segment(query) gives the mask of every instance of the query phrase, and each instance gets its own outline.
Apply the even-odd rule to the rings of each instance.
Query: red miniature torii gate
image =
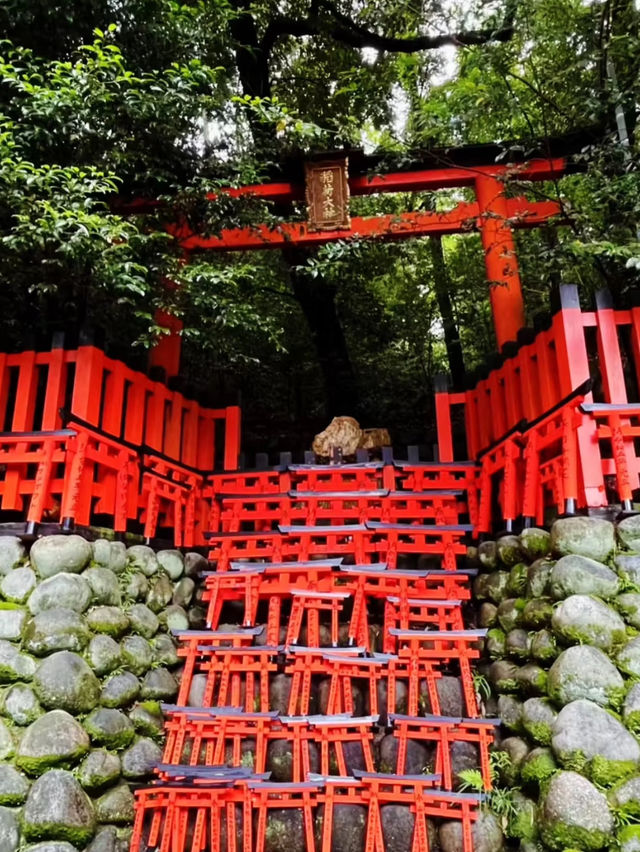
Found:
[[[370,176],[359,175],[348,178],[349,192],[354,196],[380,193],[413,192],[471,186],[475,191],[476,201],[461,202],[447,212],[409,212],[368,217],[353,216],[347,229],[314,231],[304,222],[282,223],[274,227],[264,224],[251,227],[224,229],[217,235],[203,236],[184,223],[170,225],[168,229],[179,241],[185,252],[210,250],[217,251],[258,250],[280,248],[291,245],[311,246],[352,238],[397,239],[478,231],[483,243],[487,278],[490,283],[490,300],[498,347],[514,340],[525,321],[524,305],[512,229],[534,227],[561,213],[561,206],[556,201],[531,201],[524,197],[508,198],[505,193],[505,182],[512,176],[521,181],[543,181],[558,178],[566,170],[566,159],[557,158],[535,159],[523,164],[438,167]],[[253,196],[264,200],[286,203],[304,200],[305,188],[302,182],[283,181],[221,190],[206,197],[212,201],[222,193],[234,198]],[[175,375],[179,366],[181,323],[163,314],[160,323],[171,330],[152,353],[152,365],[163,367],[168,376]]]

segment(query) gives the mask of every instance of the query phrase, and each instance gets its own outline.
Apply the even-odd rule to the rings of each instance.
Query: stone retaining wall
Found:
[[[175,644],[168,631],[203,626],[205,613],[196,600],[195,577],[206,561],[195,552],[184,556],[174,549],[155,552],[149,547],[100,539],[91,543],[76,534],[37,539],[28,554],[19,538],[0,537],[0,852],[28,849],[34,852],[126,852],[133,818],[133,786],[149,779],[152,766],[161,759],[163,721],[159,703],[175,699],[180,670]]]
[[[502,717],[503,730],[495,762],[500,789],[491,799],[501,817],[509,845],[526,852],[538,850],[640,850],[640,516],[632,516],[615,525],[597,518],[570,518],[557,521],[549,532],[528,529],[518,537],[506,536],[471,549],[468,558],[482,570],[474,584],[480,625],[491,628],[486,641],[487,663],[480,669],[479,690],[485,693],[487,713]]]

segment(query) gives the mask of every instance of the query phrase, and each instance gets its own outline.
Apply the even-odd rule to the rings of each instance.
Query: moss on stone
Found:
[[[590,762],[589,769],[590,776],[594,783],[602,787],[610,787],[627,778],[634,774],[637,769],[637,764],[632,761],[624,761],[610,760],[599,755],[595,755]]]
[[[571,826],[564,824],[555,824],[543,823],[541,827],[541,837],[544,843],[552,849],[567,852],[571,849],[582,850],[598,850],[606,846],[610,838],[607,833],[597,830],[589,830],[579,826]]]
[[[521,769],[521,778],[524,783],[541,786],[556,772],[558,768],[551,750],[547,748],[536,748],[527,757],[523,763]]]

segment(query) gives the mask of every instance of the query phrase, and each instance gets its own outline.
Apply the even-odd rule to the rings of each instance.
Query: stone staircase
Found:
[[[465,628],[464,605],[470,598],[470,571],[461,564],[468,532],[467,465],[368,463],[350,465],[291,465],[265,471],[223,474],[214,478],[214,510],[211,517],[209,567],[202,578],[208,610],[207,630],[178,633],[184,671],[176,704],[165,705],[166,745],[156,784],[137,792],[132,852],[362,852],[426,852],[435,845],[437,830],[458,831],[461,850],[472,852],[472,825],[482,795],[459,791],[459,769],[478,768],[488,789],[491,782],[488,751],[497,721],[480,717],[471,669],[485,631]]]

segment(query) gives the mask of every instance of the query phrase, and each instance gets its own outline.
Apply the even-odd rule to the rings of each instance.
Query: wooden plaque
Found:
[[[348,159],[344,157],[305,164],[306,196],[309,214],[309,231],[319,231],[345,229],[350,229],[348,173]]]

